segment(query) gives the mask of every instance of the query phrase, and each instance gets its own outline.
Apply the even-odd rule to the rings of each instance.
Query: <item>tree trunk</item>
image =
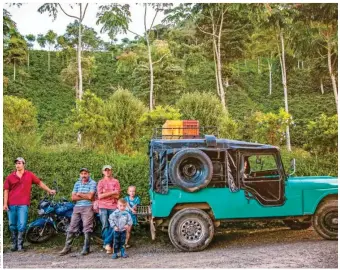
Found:
[[[304,69],[304,63],[305,62],[301,61],[301,69]]]
[[[78,73],[78,99],[82,101],[83,91],[82,72],[81,58],[82,42],[82,22],[83,18],[82,9],[82,3],[79,3],[79,8],[80,14],[79,18],[78,35],[77,57]],[[77,142],[79,146],[81,144],[82,136],[81,132],[79,130],[77,133]]]
[[[280,61],[282,69],[282,80],[284,92],[285,107],[285,111],[288,113],[289,112],[288,107],[288,97],[287,80],[285,62],[285,54],[284,41],[283,30],[284,29],[280,28],[280,32],[281,50],[281,56],[282,60]],[[290,135],[289,124],[288,126],[287,124],[286,133],[286,140],[287,150],[291,152]]]
[[[29,67],[30,57],[29,52],[28,50],[27,57],[27,67],[29,71]]]
[[[268,59],[269,78],[269,95],[273,94],[272,93],[272,65]]]
[[[328,65],[329,73],[331,78],[332,84],[335,100],[337,112],[338,114],[338,93],[336,79],[334,74],[333,73],[332,65],[331,52],[331,44],[330,37],[328,37],[327,45],[328,51]]]
[[[259,75],[261,73],[260,68],[260,59],[258,56],[257,60],[258,72]]]
[[[78,40],[77,57],[78,67],[78,71],[79,85],[78,83],[79,91],[79,100],[82,100],[83,92],[82,72],[81,54],[81,50],[82,46],[81,47],[82,41],[82,19],[82,3],[79,3],[80,11],[80,17],[78,31]]]
[[[323,84],[323,80],[321,77],[320,81],[320,85],[321,93],[324,94],[324,88]]]
[[[214,64],[215,68],[215,72],[216,86],[217,93],[219,97],[221,96],[220,93],[218,79],[217,67],[216,60],[216,55],[215,46],[215,42],[213,45]]]
[[[13,77],[14,82],[16,79],[16,65],[14,60],[13,65],[13,70],[14,68]]]
[[[217,65],[219,84],[219,88],[221,96],[221,102],[224,109],[227,110],[227,108],[225,98],[225,93],[223,85],[222,76],[221,54],[221,40],[223,23],[224,19],[224,15],[225,11],[223,9],[221,12],[221,19],[218,37],[217,38],[217,49],[216,53]]]
[[[145,33],[146,43],[147,41],[148,55],[149,64],[150,74],[150,84],[149,103],[149,110],[152,111],[153,109],[153,96],[154,82],[153,71],[153,67],[151,53],[151,48],[149,40],[149,34],[147,30],[146,23],[147,5],[148,4],[145,4],[144,23]]]

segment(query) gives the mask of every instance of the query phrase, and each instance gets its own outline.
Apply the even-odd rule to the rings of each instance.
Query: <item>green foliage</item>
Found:
[[[338,149],[338,119],[337,114],[329,117],[322,113],[315,121],[310,121],[307,125],[307,127],[304,133],[307,143],[303,146],[312,152],[325,154],[326,153],[337,153]]]
[[[223,108],[221,103],[217,97],[207,93],[195,92],[191,94],[184,94],[179,100],[176,105],[180,110],[182,114],[184,119],[188,119],[199,120],[200,126],[205,127],[204,132],[208,134],[209,132],[215,133],[216,127],[222,136],[223,135],[229,138],[233,138],[237,137],[237,124],[232,120],[228,114]]]
[[[4,112],[4,124],[7,128],[9,132],[13,132],[20,133],[24,134],[35,133],[37,128],[37,111],[34,105],[29,101],[25,99],[20,98],[13,96],[4,96],[3,105],[4,109],[3,114]]]
[[[74,126],[74,123],[70,120],[72,120],[72,117],[66,119],[63,123],[61,123],[57,121],[45,121],[41,128],[41,140],[43,144],[48,145],[58,145],[66,143],[75,142],[76,140],[77,135],[77,131]]]
[[[265,143],[273,145],[280,145],[284,142],[285,138],[285,131],[287,126],[292,124],[292,119],[291,115],[281,108],[277,114],[271,112],[267,113],[263,113],[258,111],[254,113],[249,117],[245,119],[245,123],[242,131],[248,135],[245,136],[249,136],[251,140],[261,143]]]
[[[143,114],[146,110],[145,106],[136,98],[128,91],[121,88],[118,88],[114,94],[106,101],[104,107],[105,115],[109,121],[113,125],[108,134],[106,143],[110,146],[113,146],[116,150],[122,153],[130,153],[135,151],[133,145],[139,137],[141,129],[141,123],[139,120]]]
[[[108,119],[105,115],[104,106],[104,102],[94,94],[87,90],[84,94],[82,100],[77,101],[77,109],[74,110],[75,114],[75,118],[74,125],[75,129],[80,131],[82,134],[82,144],[91,147],[95,147],[99,144],[105,143],[105,137],[110,129],[112,125]]]
[[[170,106],[156,106],[154,110],[153,111],[145,112],[142,116],[140,120],[144,126],[151,128],[160,127],[164,124],[166,120],[180,120],[182,116],[179,110]]]

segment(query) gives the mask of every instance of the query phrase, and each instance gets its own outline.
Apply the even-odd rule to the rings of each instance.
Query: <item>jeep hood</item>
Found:
[[[302,189],[321,189],[338,188],[338,179],[337,177],[327,176],[303,176],[299,177],[288,177],[288,183],[293,185]]]

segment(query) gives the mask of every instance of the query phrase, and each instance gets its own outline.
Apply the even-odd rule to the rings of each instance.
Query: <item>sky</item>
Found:
[[[37,10],[44,2],[39,3],[30,3],[24,4],[19,8],[15,6],[8,7],[10,6],[6,3],[3,7],[11,13],[13,21],[17,23],[17,28],[22,35],[33,34],[37,36],[39,34],[45,34],[51,29],[59,35],[64,35],[67,24],[74,22],[74,18],[70,18],[60,11],[56,20],[54,22],[52,17],[49,17],[47,13],[40,14]],[[130,4],[131,17],[132,21],[129,26],[132,31],[142,35],[144,32],[144,7],[140,4]],[[87,26],[95,29],[101,38],[105,41],[109,41],[108,34],[100,34],[101,27],[96,24],[96,14],[98,10],[98,5],[90,2],[83,23]],[[152,22],[155,12],[151,7],[148,7],[147,14],[147,25],[149,29]],[[70,8],[68,4],[64,3],[62,5],[66,12],[72,15],[77,15],[76,10]],[[130,39],[134,39],[134,34],[128,32],[127,34],[121,34],[117,35],[118,43],[123,38],[127,37]],[[159,24],[164,17],[163,13],[159,12],[155,20],[154,25]],[[38,44],[35,44],[34,48],[39,49]]]

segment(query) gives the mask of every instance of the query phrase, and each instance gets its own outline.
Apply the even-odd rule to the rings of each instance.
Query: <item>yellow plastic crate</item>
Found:
[[[181,139],[183,136],[183,120],[167,120],[162,127],[163,127],[162,132],[162,139]]]

